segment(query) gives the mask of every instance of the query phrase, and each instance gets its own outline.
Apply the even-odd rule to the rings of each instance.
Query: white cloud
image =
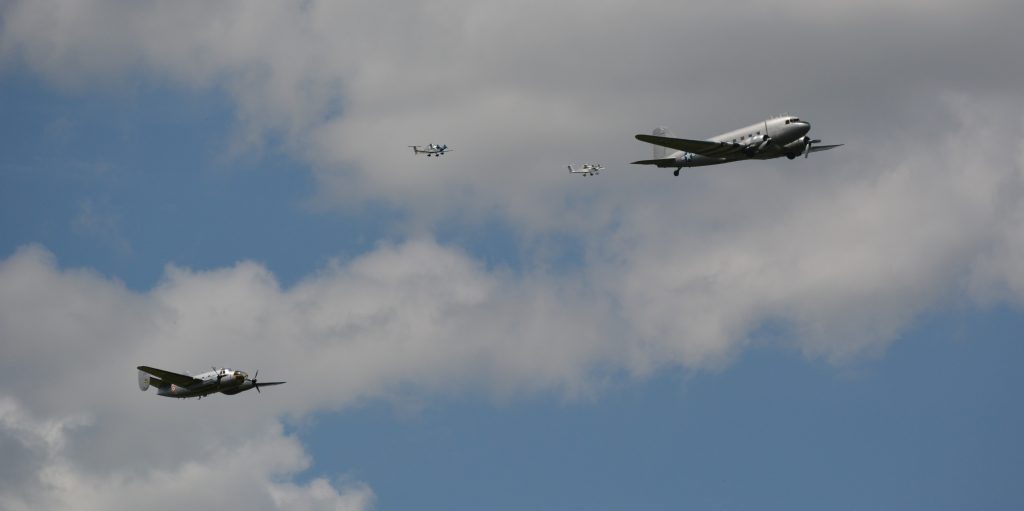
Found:
[[[331,409],[397,393],[480,392],[499,395],[546,391],[585,396],[599,385],[602,370],[642,375],[662,367],[721,368],[765,327],[781,326],[787,340],[810,355],[840,361],[883,349],[922,312],[958,300],[1024,302],[1024,183],[1019,54],[1020,2],[930,3],[925,13],[916,1],[703,6],[636,2],[507,4],[488,2],[381,4],[371,2],[159,3],[42,0],[4,4],[0,54],[63,86],[82,91],[99,84],[127,87],[137,76],[199,89],[223,88],[235,102],[244,139],[257,144],[269,131],[281,135],[292,154],[312,164],[325,202],[355,206],[377,199],[412,211],[419,232],[430,233],[438,218],[497,216],[525,235],[568,232],[586,248],[578,273],[568,276],[528,268],[518,275],[487,270],[467,254],[424,238],[333,264],[287,290],[264,268],[250,261],[206,272],[170,267],[157,287],[140,293],[88,270],[61,269],[44,248],[25,248],[0,263],[0,387],[4,394],[0,451],[20,461],[53,503],[81,493],[84,508],[109,505],[118,493],[142,500],[207,477],[252,496],[252,506],[366,508],[373,496],[367,487],[280,483],[306,467],[305,452],[268,417]],[[631,136],[656,124],[671,124],[680,135],[703,137],[784,109],[797,110],[815,125],[813,134],[848,146],[804,161],[743,163],[688,172],[681,178],[623,164],[650,151]],[[204,406],[181,407],[136,390],[130,368],[142,363],[184,370],[214,364],[261,370],[261,378],[288,379],[286,388],[218,401],[219,420]],[[560,170],[570,161],[604,161],[611,169],[599,179],[571,179]],[[406,144],[448,142],[457,152],[440,160],[415,159]],[[37,507],[29,494],[1,486],[9,507]]]
[[[624,215],[617,243],[606,248],[610,261],[595,273],[609,278],[636,330],[661,349],[665,357],[687,364],[724,363],[763,325],[781,326],[790,332],[786,337],[810,354],[840,360],[886,347],[922,311],[963,300],[969,287],[990,289],[1019,271],[1020,251],[1013,241],[1021,230],[1021,162],[1016,156],[1024,143],[1019,135],[1024,119],[1011,113],[1017,103],[986,104],[957,98],[949,99],[954,115],[945,134],[924,150],[912,147],[904,154],[853,147],[854,158],[826,166],[818,154],[796,169],[724,170],[704,189],[682,193],[680,201],[659,203]],[[987,281],[980,285],[972,276],[978,271],[989,272]]]
[[[361,510],[371,508],[374,493],[366,486],[359,484],[336,487],[323,479],[315,479],[304,485],[278,481],[284,476],[290,476],[308,467],[308,458],[295,438],[283,435],[279,426],[254,432],[241,445],[214,449],[169,468],[159,468],[160,462],[150,463],[149,452],[124,450],[122,456],[139,458],[140,467],[123,471],[98,471],[69,454],[69,430],[88,427],[73,420],[38,419],[31,417],[16,400],[0,397],[0,445],[9,453],[11,444],[20,449],[22,455],[16,458],[5,458],[5,464],[17,468],[17,477],[0,488],[0,507],[6,510],[62,509],[98,510],[130,507],[173,510],[186,506],[239,507],[247,509],[304,509]],[[150,442],[159,443],[164,435],[150,430]],[[118,449],[117,444],[103,447]]]
[[[45,249],[27,246],[0,263],[0,385],[5,399],[0,450],[16,461],[35,485],[6,486],[2,496],[14,508],[80,497],[83,508],[107,506],[118,494],[141,500],[157,495],[173,502],[175,489],[217,474],[219,485],[246,491],[255,507],[325,502],[360,508],[370,505],[372,493],[365,486],[295,485],[288,480],[306,466],[305,453],[272,417],[343,408],[366,399],[471,392],[500,396],[552,391],[573,397],[597,391],[608,372],[641,375],[664,367],[721,368],[766,325],[784,325],[790,341],[812,355],[838,360],[885,348],[921,311],[970,296],[982,303],[1020,299],[1022,210],[1021,120],[1004,108],[956,98],[950,102],[956,126],[930,152],[909,154],[882,168],[876,161],[834,169],[830,176],[808,165],[795,170],[770,167],[756,174],[743,167],[691,177],[692,188],[653,194],[653,200],[618,214],[619,227],[608,236],[588,241],[586,266],[577,275],[489,270],[463,252],[423,239],[381,247],[352,261],[335,262],[292,287],[283,289],[268,270],[251,261],[204,272],[169,266],[161,283],[141,293],[89,270],[62,269]],[[201,370],[206,363],[262,370],[261,377],[287,380],[289,384],[260,394],[183,405],[136,391],[131,368],[142,363],[180,370]],[[723,209],[713,204],[732,194],[744,198]],[[252,473],[241,468],[277,459]]]
[[[632,134],[666,122],[688,136],[703,137],[788,108],[814,120],[819,135],[876,146],[894,135],[871,128],[881,120],[915,143],[927,143],[937,93],[1013,93],[1023,76],[1016,63],[1016,20],[1023,14],[1021,5],[994,0],[980,3],[933,2],[922,12],[919,1],[819,3],[793,0],[766,5],[691,5],[676,2],[518,3],[448,1],[383,5],[371,2],[193,2],[157,3],[45,0],[5,5],[1,46],[5,60],[22,63],[54,82],[82,89],[98,83],[132,84],[137,76],[203,89],[222,88],[235,102],[244,139],[255,144],[269,131],[280,134],[295,155],[312,163],[329,202],[351,204],[380,199],[409,210],[425,224],[460,210],[467,216],[506,215],[532,230],[566,228],[588,231],[588,225],[567,214],[566,204],[579,194],[580,183],[560,174],[570,160],[600,160],[612,167],[606,178],[591,184],[598,218],[614,207],[640,200],[664,182],[638,181],[632,176],[657,172],[624,164],[647,153],[647,147],[632,140]],[[442,163],[413,158],[405,145],[446,142],[458,150]]]
[[[6,487],[0,494],[13,507],[51,506],[102,509],[116,503],[155,501],[176,505],[222,501],[253,508],[338,506],[343,509],[364,509],[373,502],[368,487],[358,484],[337,488],[322,480],[300,486],[288,481],[308,466],[307,457],[295,439],[283,433],[275,417],[343,407],[364,399],[398,394],[427,397],[433,393],[477,389],[500,396],[555,388],[570,394],[587,391],[593,360],[609,358],[610,344],[601,302],[586,302],[570,282],[549,286],[542,277],[522,279],[488,273],[463,254],[424,240],[393,247],[385,246],[350,263],[336,263],[290,289],[281,289],[268,271],[253,262],[201,273],[169,266],[165,280],[149,292],[137,293],[90,271],[60,269],[51,254],[38,247],[25,247],[0,264],[0,337],[5,355],[0,361],[0,386],[4,407],[0,452],[14,452],[18,467],[37,483],[31,493]],[[261,379],[287,379],[287,386],[230,398],[181,403],[136,390],[133,367],[142,363],[179,371],[202,370],[205,362],[261,371]],[[201,480],[203,490],[185,491]],[[244,494],[244,505],[231,498]]]

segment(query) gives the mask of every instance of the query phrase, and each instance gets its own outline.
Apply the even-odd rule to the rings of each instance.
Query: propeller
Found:
[[[768,145],[773,143],[773,140],[768,135],[764,135],[758,140],[756,139],[744,147],[744,153],[751,157],[764,150]]]
[[[809,137],[805,137],[805,139],[808,139],[806,142],[805,150],[804,155],[805,159],[808,158],[813,144],[821,142],[821,140],[810,140],[809,141]]]
[[[224,376],[222,371],[218,370],[215,366],[211,366],[211,368],[216,374],[217,375],[216,380],[216,387],[219,388],[221,380]]]
[[[260,386],[268,386],[284,384],[286,382],[268,382],[262,384],[258,383],[258,376],[259,370],[257,369],[253,376],[250,380],[252,387],[256,389],[258,393],[261,393]]]

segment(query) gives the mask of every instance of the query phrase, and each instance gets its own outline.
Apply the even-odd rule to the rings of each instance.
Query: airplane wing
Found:
[[[810,148],[809,152],[813,153],[827,150],[842,146],[845,144],[834,144],[832,145],[814,145]]]
[[[733,144],[725,142],[718,142],[683,139],[641,134],[639,134],[634,137],[641,141],[664,147],[666,147],[708,157],[717,158],[724,158],[743,151],[743,146],[738,144]]]
[[[665,158],[663,159],[659,159],[643,160],[632,162],[632,164],[647,165],[655,165],[659,167],[675,167],[679,165],[674,158]]]
[[[165,382],[180,386],[188,386],[203,381],[190,376],[163,370],[146,366],[138,366],[137,369],[150,374],[156,376]]]

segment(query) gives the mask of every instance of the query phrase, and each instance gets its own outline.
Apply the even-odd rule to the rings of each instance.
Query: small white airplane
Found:
[[[414,149],[414,154],[426,154],[427,157],[434,156],[440,157],[449,151],[453,151],[453,149],[449,149],[447,145],[441,144],[429,144],[426,146],[419,146],[417,145],[407,146]]]
[[[810,124],[796,117],[789,115],[777,117],[704,140],[676,139],[664,128],[656,128],[651,135],[638,134],[634,138],[654,145],[654,159],[631,162],[642,165],[654,165],[660,168],[675,168],[674,175],[678,176],[681,168],[711,165],[751,159],[770,159],[784,156],[792,160],[802,153],[805,158],[811,153],[840,147],[844,144],[818,145],[822,140],[814,140],[809,137]]]
[[[140,390],[145,391],[152,385],[158,389],[157,394],[161,396],[180,398],[203,397],[210,394],[217,393],[232,395],[255,388],[259,394],[259,387],[283,384],[287,382],[275,382],[257,383],[258,371],[250,380],[247,373],[226,368],[211,367],[214,370],[194,376],[186,375],[146,366],[138,366],[138,382]]]
[[[567,166],[570,174],[579,174],[584,176],[593,175],[599,175],[599,172],[605,169],[605,167],[599,164],[584,164],[578,169],[573,169],[574,163]]]

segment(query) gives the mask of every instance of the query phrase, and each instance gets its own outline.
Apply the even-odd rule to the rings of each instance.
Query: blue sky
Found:
[[[328,258],[359,253],[386,235],[388,212],[373,209],[348,215],[317,212],[307,205],[314,185],[307,169],[271,149],[254,156],[231,156],[225,148],[231,136],[232,111],[217,94],[190,95],[146,85],[91,97],[57,92],[23,73],[6,79],[3,94],[8,113],[3,132],[11,142],[5,180],[5,248],[8,253],[24,243],[40,243],[59,251],[63,263],[72,266],[88,266],[118,278],[137,290],[153,286],[168,262],[207,269],[245,259],[264,261],[283,281],[291,282],[323,265]],[[75,220],[87,209],[96,217],[96,227],[76,227]],[[302,246],[301,252],[284,248]]]
[[[309,3],[121,8],[99,0],[52,11],[21,1],[5,4],[0,49],[0,314],[0,458],[0,508],[100,508],[158,502],[153,509],[228,503],[247,509],[865,509],[1018,509],[1024,506],[1024,413],[1019,405],[1024,293],[1024,109],[1003,58],[1021,45],[1008,20],[1021,9],[988,2],[968,16],[950,2],[923,19],[866,5],[806,8],[799,0],[778,7],[820,27],[808,55],[845,54],[849,70],[800,58],[765,69],[764,84],[801,76],[784,90],[751,86],[755,40],[789,55],[807,43],[759,26],[757,12],[741,16],[721,51],[742,65],[721,67],[690,47],[719,33],[699,25],[657,41],[637,23],[671,24],[648,15],[668,6],[611,4],[582,13],[560,3],[534,7],[533,38],[517,35],[522,10],[486,4],[435,11],[413,2],[414,17],[373,29],[379,6]],[[650,152],[631,135],[671,121],[675,133],[699,138],[755,121],[777,110],[798,110],[819,137],[848,146],[804,160],[749,162],[672,174],[623,164]],[[135,364],[196,372],[212,362],[290,381],[261,394],[178,402],[135,390]],[[563,164],[592,156],[610,168],[598,178],[568,176]],[[447,143],[457,151],[436,161],[413,157],[406,144]],[[926,44],[956,18],[958,54]],[[608,35],[585,48],[569,35],[599,27]],[[847,44],[865,26],[877,32],[861,52]],[[949,77],[944,69],[973,58],[971,77]],[[701,8],[708,20],[729,20],[729,9]],[[59,39],[38,27],[60,22]],[[572,79],[554,72],[571,60]],[[670,57],[692,64],[666,70]]]
[[[318,418],[303,439],[317,455],[316,469],[349,471],[376,484],[382,508],[408,508],[427,501],[440,508],[521,509],[525,507],[616,509],[640,505],[654,509],[681,507],[736,509],[753,507],[809,509],[825,506],[836,509],[919,507],[954,509],[975,506],[1012,509],[1023,495],[1017,477],[1023,448],[1017,439],[1024,417],[1015,405],[1020,381],[1013,360],[1021,351],[1017,336],[1021,323],[1019,315],[996,311],[927,322],[908,334],[885,358],[840,371],[778,350],[764,349],[748,353],[725,373],[688,378],[677,373],[615,388],[595,402],[573,403],[542,399],[496,405],[471,399],[449,400],[409,417],[384,406],[368,406],[350,413]],[[955,331],[986,332],[981,338],[964,338]]]

